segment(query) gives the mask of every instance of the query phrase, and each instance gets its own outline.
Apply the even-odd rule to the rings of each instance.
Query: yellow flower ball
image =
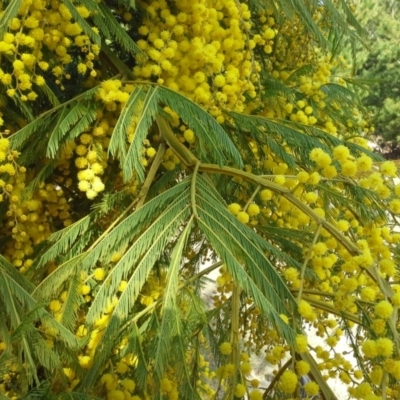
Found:
[[[244,362],[240,365],[240,369],[243,374],[246,375],[250,374],[252,370],[252,366],[251,366],[250,362]]]
[[[237,203],[230,203],[232,204],[228,205],[228,209],[232,214],[236,216],[240,212],[241,208],[241,206]]]
[[[297,351],[298,349],[299,353],[308,352],[308,344],[307,337],[304,335],[300,335],[302,334],[296,336]]]
[[[86,193],[87,198],[90,200],[94,199],[98,194],[99,193],[92,189],[89,189]]]
[[[364,342],[361,347],[364,354],[366,358],[373,358],[377,356],[378,355],[378,351],[377,346],[375,341],[369,339]]]
[[[235,388],[234,395],[238,398],[242,398],[246,393],[246,389],[245,385],[238,383]]]
[[[368,156],[364,154],[365,155],[363,155],[356,159],[356,163],[358,171],[362,172],[366,172],[371,170],[372,164],[373,163],[372,159]]]
[[[100,281],[104,280],[105,276],[105,270],[102,268],[96,268],[93,273],[94,278],[99,281]]]
[[[80,182],[79,180],[78,186],[79,190],[83,192],[87,192],[91,187],[91,186],[90,182],[89,182],[85,180],[81,180]]]
[[[380,171],[383,175],[391,177],[396,177],[397,175],[397,169],[396,164],[392,161],[386,161],[382,163],[380,167]]]
[[[118,291],[123,292],[126,288],[128,284],[128,282],[124,280],[122,280],[119,285],[118,287]]]
[[[299,304],[298,305],[298,309],[301,316],[308,321],[312,322],[316,320],[317,317],[311,306],[308,302],[304,300],[300,300]]]
[[[227,355],[231,354],[232,350],[232,346],[231,343],[227,342],[225,342],[220,345],[220,350],[221,354],[226,355]]]
[[[389,204],[389,210],[395,214],[400,214],[400,200],[398,199],[393,199]]]
[[[305,183],[307,182],[309,178],[309,174],[305,171],[301,171],[297,174],[297,178],[300,183]]]
[[[125,396],[123,391],[114,389],[109,392],[108,392],[107,396],[107,400],[125,400]]]
[[[251,386],[254,388],[258,388],[260,384],[260,381],[257,379],[252,379],[250,382]]]
[[[224,86],[226,81],[224,76],[222,75],[217,75],[216,77],[215,75],[214,82],[217,87],[222,87]]]
[[[297,362],[295,367],[296,371],[299,376],[308,374],[310,370],[310,365],[306,362],[302,360]]]
[[[372,321],[371,327],[374,332],[379,335],[384,333],[386,329],[386,321],[382,319],[379,318]]]
[[[146,154],[149,158],[153,158],[155,156],[156,152],[156,150],[152,147],[151,147],[146,150]]]
[[[254,203],[253,203],[249,205],[247,209],[247,212],[251,217],[254,216],[258,215],[260,213],[260,209],[258,205]]]
[[[375,300],[376,295],[376,291],[370,287],[366,287],[362,289],[360,293],[360,296],[363,301],[367,301],[370,302]]]
[[[254,390],[250,392],[250,397],[249,395],[250,400],[262,400],[263,398],[263,393],[260,391],[258,390]]]
[[[382,378],[383,374],[383,370],[382,367],[378,366],[374,366],[370,374],[370,378],[373,384],[378,385],[381,383]]]
[[[92,189],[96,192],[98,193],[104,190],[105,188],[105,187],[104,183],[99,180],[97,180],[92,183]]]
[[[60,301],[56,300],[52,300],[50,303],[49,307],[51,311],[56,312],[60,311],[62,307],[62,303],[61,305]]]
[[[128,365],[125,362],[121,361],[117,363],[116,370],[119,374],[123,374],[127,372],[129,368],[128,369]]]
[[[242,211],[237,214],[237,219],[241,222],[245,224],[249,222],[249,214],[246,212]]]
[[[91,287],[88,285],[85,284],[80,286],[80,292],[82,295],[86,295],[91,292]]]
[[[339,145],[333,149],[333,155],[336,160],[344,162],[350,155],[350,152],[348,148],[347,147],[343,145]]]
[[[121,381],[121,385],[129,392],[132,393],[135,389],[136,385],[134,381],[131,379],[125,379]]]
[[[279,388],[284,392],[290,394],[294,392],[297,386],[298,380],[297,376],[294,372],[290,370],[286,370],[281,376],[279,380]]]
[[[304,385],[304,389],[307,395],[311,397],[314,396],[318,395],[319,391],[319,385],[315,382],[309,382]]]
[[[337,228],[341,231],[344,232],[348,231],[349,227],[349,225],[348,221],[344,220],[338,220],[336,224]]]
[[[171,380],[170,380],[167,378],[163,378],[161,382],[161,390],[163,393],[167,393],[172,391],[173,388]]]
[[[82,367],[82,368],[87,369],[91,368],[92,360],[90,356],[84,356],[80,358],[79,362]]]
[[[376,341],[376,347],[378,355],[380,355],[384,357],[390,357],[393,353],[394,344],[392,340],[388,338],[378,338]]]
[[[195,136],[194,132],[190,129],[188,129],[184,131],[184,137],[187,143],[192,144],[195,142]]]
[[[392,298],[393,305],[397,307],[400,307],[400,292],[398,292],[394,294]]]
[[[387,319],[392,315],[393,311],[393,307],[388,301],[384,300],[382,300],[382,301],[375,305],[374,310],[376,316],[383,319]]]
[[[310,174],[309,178],[308,183],[312,185],[317,185],[320,181],[321,178],[318,172],[314,172]]]
[[[351,161],[347,161],[343,163],[341,167],[341,173],[346,176],[352,177],[353,176],[357,173],[357,165],[355,162]]]
[[[260,192],[260,196],[262,200],[263,201],[267,201],[271,199],[273,194],[271,190],[267,189],[265,189]]]

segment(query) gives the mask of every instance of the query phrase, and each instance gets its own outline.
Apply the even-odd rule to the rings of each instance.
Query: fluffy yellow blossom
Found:
[[[308,183],[312,185],[316,185],[320,182],[320,178],[321,178],[318,172],[314,172],[310,174],[308,181]]]
[[[376,348],[378,355],[380,355],[384,357],[390,357],[393,353],[393,349],[394,345],[391,339],[387,338],[378,338],[376,341]]]
[[[356,162],[358,171],[362,172],[366,172],[371,170],[372,164],[372,159],[368,156],[363,154],[363,155],[356,159]]]
[[[308,374],[310,370],[310,365],[306,362],[302,360],[297,362],[296,363],[295,368],[297,373],[299,376]]]
[[[94,277],[96,280],[100,281],[104,280],[105,276],[105,270],[102,268],[96,268],[93,273]]]
[[[298,348],[299,353],[308,352],[308,344],[307,337],[304,335],[297,335],[296,338],[297,350]]]
[[[307,395],[311,397],[314,396],[318,395],[319,391],[319,385],[315,382],[309,382],[304,385],[304,389]]]
[[[241,206],[239,204],[235,203],[230,203],[232,204],[228,205],[228,209],[233,215],[237,216],[241,209]]]
[[[389,210],[395,214],[400,214],[400,200],[398,199],[393,199],[389,204]]]
[[[296,388],[298,382],[298,378],[294,372],[290,370],[286,370],[281,376],[279,380],[279,388],[284,392],[290,394],[294,392]]]
[[[190,129],[186,129],[184,133],[184,137],[187,142],[191,144],[195,142],[195,136],[194,132]]]
[[[252,390],[254,391],[251,391],[249,396],[250,400],[262,400],[263,398],[263,393],[261,391],[257,390]]]
[[[258,205],[254,203],[253,203],[249,205],[247,209],[247,212],[251,217],[254,216],[258,215],[260,213],[260,209]]]
[[[393,311],[393,307],[388,301],[384,300],[382,301],[381,301],[375,305],[374,310],[375,313],[378,317],[386,320],[387,319],[391,316]]]
[[[330,156],[320,148],[315,148],[317,149],[313,149],[310,153],[310,159],[314,161],[318,166],[322,168],[327,166],[331,164],[332,160]]]
[[[272,198],[272,194],[273,194],[271,190],[267,189],[265,189],[260,192],[260,196],[263,201],[267,201],[271,199]]]
[[[240,368],[241,372],[245,375],[247,375],[251,373],[252,367],[250,363],[251,362],[242,362],[240,366]]]
[[[243,223],[245,224],[249,222],[249,214],[247,212],[241,211],[236,215],[238,220]]]
[[[300,300],[298,307],[299,312],[303,318],[311,322],[315,320],[317,318],[316,315],[311,306],[308,302],[304,300]]]
[[[397,176],[397,168],[394,162],[392,161],[384,161],[380,166],[380,171],[384,176],[395,177]]]
[[[362,343],[362,350],[366,358],[373,358],[377,356],[378,355],[378,351],[376,342],[373,340],[371,340],[369,339]]]
[[[365,301],[374,301],[376,296],[376,291],[373,289],[369,287],[366,287],[361,290],[360,295],[361,299]]]
[[[355,162],[351,161],[347,161],[343,163],[341,167],[341,173],[346,176],[353,177],[357,172],[357,165]]]
[[[225,355],[229,355],[232,351],[232,347],[231,343],[227,342],[225,342],[220,345],[220,350],[221,354]]]
[[[238,398],[242,398],[246,393],[246,389],[245,385],[238,383],[235,388],[234,395]]]
[[[333,155],[336,160],[343,162],[347,160],[350,155],[350,151],[349,150],[346,146],[342,145],[339,145],[333,149]]]

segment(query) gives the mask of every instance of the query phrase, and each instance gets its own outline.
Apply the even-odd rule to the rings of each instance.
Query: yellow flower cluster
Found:
[[[165,0],[144,3],[147,14],[139,31],[141,38],[137,43],[145,55],[138,66],[134,68],[135,77],[147,79],[154,78],[157,82],[182,93],[208,109],[213,116],[220,122],[224,121],[223,109],[239,111],[244,110],[245,94],[254,98],[256,94],[254,82],[260,67],[253,58],[251,50],[258,46],[262,49],[271,49],[276,32],[267,25],[263,26],[262,34],[251,35],[252,24],[250,21],[251,13],[246,3],[237,3],[233,0],[212,1],[207,4],[200,0],[193,1],[181,0],[176,2],[172,8]]]
[[[66,71],[65,66],[72,63],[73,59],[72,53],[78,51],[85,60],[82,64],[93,71],[93,60],[99,53],[101,47],[92,44],[88,36],[84,34],[82,28],[74,19],[68,8],[61,2],[42,0],[23,0],[16,16],[12,19],[9,32],[5,33],[0,41],[0,53],[5,55],[4,61],[7,60],[0,70],[0,82],[6,88],[6,92],[9,97],[19,96],[22,101],[35,101],[38,96],[38,89],[46,83],[45,74],[49,72],[56,78],[56,82],[62,87],[62,78],[70,79],[71,75]],[[75,8],[82,18],[89,18],[91,13],[85,6],[81,5]]]

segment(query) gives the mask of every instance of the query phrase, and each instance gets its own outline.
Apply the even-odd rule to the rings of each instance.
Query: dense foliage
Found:
[[[325,380],[332,376],[347,384],[350,397],[367,400],[400,398],[400,345],[398,333],[399,283],[397,217],[400,213],[400,184],[395,185],[396,165],[371,152],[363,135],[371,129],[346,81],[351,68],[339,54],[342,39],[353,45],[363,33],[346,1],[260,0],[144,0],[12,0],[3,2],[0,23],[0,99],[1,103],[0,176],[1,254],[0,269],[0,398],[89,399],[127,400],[156,399],[311,398],[319,393],[326,399],[337,398]],[[262,355],[275,374],[266,388],[252,375],[253,355]],[[336,345],[346,335],[350,351],[343,355]],[[205,285],[216,285],[214,298],[204,298]],[[326,346],[315,346],[309,338],[316,333]],[[219,271],[214,284],[206,275]]]
[[[368,33],[365,42],[368,47],[359,46],[357,53],[357,75],[364,87],[363,96],[363,103],[371,112],[377,141],[381,150],[387,158],[399,158],[399,146],[400,112],[399,101],[400,94],[399,90],[400,78],[398,71],[400,53],[398,42],[397,33],[400,27],[400,10],[398,2],[387,0],[378,2],[359,0],[356,14]]]

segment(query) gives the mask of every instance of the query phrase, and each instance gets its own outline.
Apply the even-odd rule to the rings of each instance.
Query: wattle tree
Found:
[[[11,0],[1,2],[0,39],[0,399],[96,399],[119,400],[162,399],[286,399],[337,398],[326,379],[335,377],[347,385],[350,398],[369,400],[400,398],[400,346],[398,328],[400,290],[398,269],[400,234],[396,230],[400,206],[400,184],[396,184],[397,166],[372,152],[365,136],[372,128],[350,86],[351,65],[339,53],[347,44],[354,46],[364,33],[346,1],[232,0]],[[267,386],[253,376],[253,355],[265,358],[266,368],[274,374]],[[345,354],[338,343],[345,336],[349,347]],[[317,334],[325,344],[317,347],[312,339]],[[205,287],[216,289],[211,298],[205,296]]]

